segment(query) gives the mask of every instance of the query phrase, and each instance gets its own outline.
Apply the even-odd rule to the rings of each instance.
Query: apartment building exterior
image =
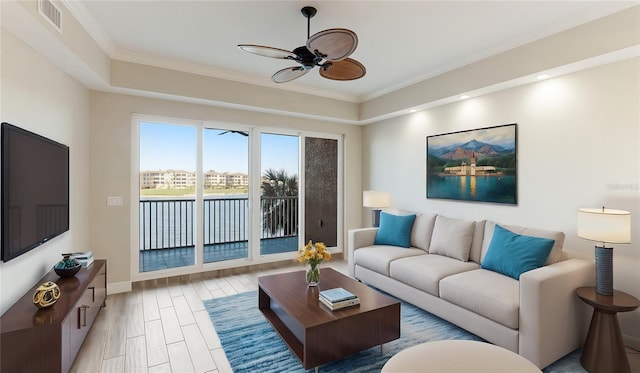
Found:
[[[148,170],[140,172],[140,189],[185,189],[195,187],[196,183],[196,173],[182,170]],[[225,187],[237,187],[248,186],[248,175],[241,173],[230,173],[226,172],[222,173],[212,170],[204,174],[204,184],[205,188]]]

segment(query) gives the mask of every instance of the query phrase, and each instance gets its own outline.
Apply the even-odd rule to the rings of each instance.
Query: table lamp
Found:
[[[382,192],[370,190],[368,191],[363,191],[363,206],[373,208],[372,215],[372,227],[379,227],[380,216],[381,208],[389,207],[390,205],[391,196],[389,192]]]
[[[607,243],[629,244],[631,233],[631,213],[623,210],[605,209],[603,206],[601,209],[595,208],[580,208],[578,212],[577,233],[578,237],[597,242],[601,242],[602,246],[595,245],[596,281],[596,293],[609,296],[613,295],[613,247],[606,247]]]

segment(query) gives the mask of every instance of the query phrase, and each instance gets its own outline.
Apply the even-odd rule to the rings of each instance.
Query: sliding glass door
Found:
[[[139,271],[144,272],[195,265],[195,241],[196,221],[195,217],[196,153],[194,145],[196,141],[196,128],[192,126],[167,124],[150,122],[141,122],[139,126],[139,247],[138,255]]]
[[[249,206],[250,202],[249,193],[249,131],[222,129],[205,128],[203,132],[203,217],[204,227],[203,231],[204,263],[218,262],[243,258],[247,258],[249,253]]]
[[[265,255],[290,252],[297,252],[299,245],[298,233],[300,224],[299,183],[298,177],[299,167],[299,136],[267,133],[262,133],[260,146],[261,152],[261,177],[260,184],[261,191],[260,212],[261,224],[260,247],[260,255]]]
[[[132,268],[134,278],[143,279],[191,272],[188,267],[213,269],[293,258],[299,247],[309,240],[324,242],[329,247],[340,247],[341,201],[341,136],[269,130],[212,123],[141,116],[134,116],[135,151],[139,158],[132,171],[135,181],[131,192],[140,196],[131,213],[136,224],[132,229]]]

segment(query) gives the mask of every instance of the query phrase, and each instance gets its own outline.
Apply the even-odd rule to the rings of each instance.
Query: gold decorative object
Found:
[[[57,284],[53,282],[49,281],[40,285],[37,289],[33,296],[33,303],[39,308],[47,308],[53,306],[60,297],[61,293],[59,288]]]

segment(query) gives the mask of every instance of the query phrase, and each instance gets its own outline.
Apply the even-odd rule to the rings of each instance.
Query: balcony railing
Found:
[[[195,199],[159,199],[157,200],[140,200],[140,250],[174,249],[194,246],[195,226],[194,228]],[[248,198],[213,198],[204,200],[204,245],[241,242],[248,242],[248,211],[249,203]],[[298,235],[298,196],[289,197],[262,197],[260,202],[261,220],[260,239],[293,237]]]

